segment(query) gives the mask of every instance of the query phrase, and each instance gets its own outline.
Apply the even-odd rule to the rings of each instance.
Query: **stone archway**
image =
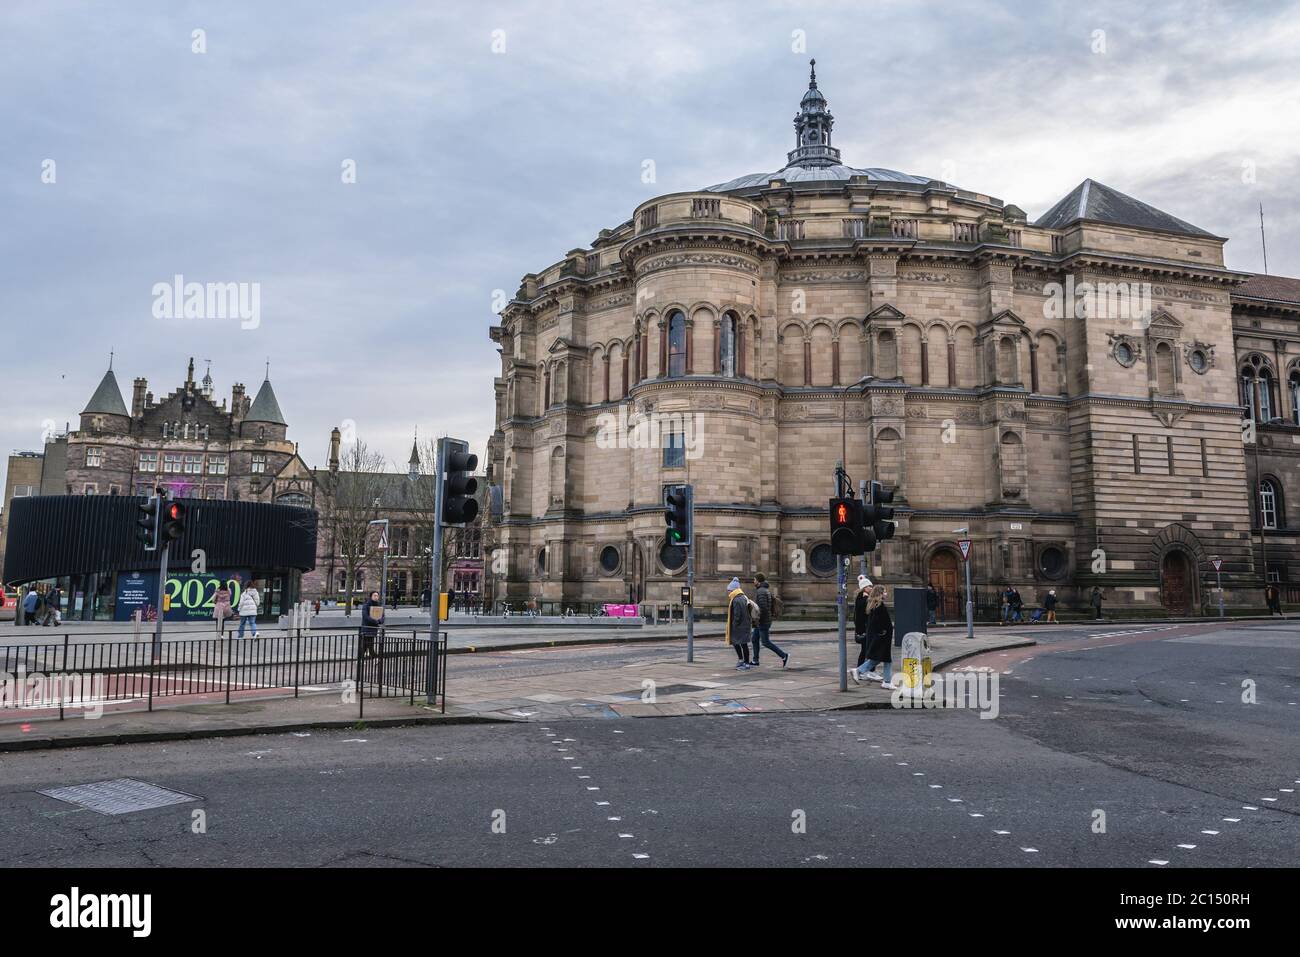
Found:
[[[959,616],[959,570],[960,560],[956,552],[948,548],[938,548],[930,556],[927,576],[927,580],[940,594],[938,613],[943,620],[956,620]]]
[[[1169,613],[1183,616],[1190,615],[1194,607],[1194,565],[1189,555],[1181,549],[1170,549],[1163,556],[1160,567],[1160,588],[1161,604]]]

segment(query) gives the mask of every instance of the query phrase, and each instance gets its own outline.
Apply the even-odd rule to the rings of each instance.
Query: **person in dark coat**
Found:
[[[934,626],[937,622],[937,610],[939,602],[939,595],[933,584],[934,583],[927,584],[926,601],[928,616],[928,623]]]
[[[361,622],[359,634],[363,644],[363,655],[367,657],[375,657],[374,641],[385,621],[385,610],[378,591],[372,591],[363,605],[361,611]]]
[[[740,585],[738,578],[733,578],[728,585],[728,607],[725,638],[733,647],[739,660],[735,670],[748,670],[752,667],[749,656],[752,627],[752,618],[749,606],[750,602]]]
[[[1099,586],[1094,586],[1091,592],[1090,601],[1095,613],[1095,620],[1102,621],[1102,607],[1103,599],[1102,592]]]
[[[858,591],[854,600],[854,627],[855,641],[861,646],[855,667],[860,667],[866,660],[867,605],[872,583],[866,575],[860,575],[858,579]]]
[[[874,668],[877,663],[884,663],[882,688],[892,690],[895,686],[892,679],[892,657],[893,623],[885,604],[886,592],[884,585],[876,584],[871,587],[863,606],[864,616],[863,644],[864,660],[860,666],[850,670],[850,676],[859,684],[864,677],[874,678]],[[855,601],[855,630],[858,622],[857,606]],[[860,590],[859,598],[863,597]]]
[[[1051,589],[1045,597],[1043,603],[1044,609],[1046,613],[1046,622],[1051,623],[1056,623],[1056,614],[1057,598],[1055,590]]]
[[[1285,617],[1281,609],[1280,596],[1280,591],[1276,585],[1270,583],[1265,590],[1266,603],[1271,617],[1275,614]]]
[[[772,620],[772,610],[773,604],[770,586],[763,574],[757,574],[754,579],[756,590],[755,602],[758,610],[757,616],[753,622],[751,637],[753,649],[752,664],[758,668],[760,647],[766,647],[781,659],[783,668],[788,665],[789,655],[771,641],[769,636]]]

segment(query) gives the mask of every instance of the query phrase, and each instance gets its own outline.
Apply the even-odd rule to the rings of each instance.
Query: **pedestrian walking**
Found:
[[[1280,591],[1275,584],[1270,583],[1265,590],[1265,596],[1268,609],[1271,617],[1275,614],[1285,617],[1281,609],[1280,596]]]
[[[928,614],[928,622],[931,626],[937,624],[937,610],[939,602],[939,595],[932,582],[927,585],[926,602]]]
[[[43,622],[44,626],[49,626],[52,621],[55,627],[61,626],[61,591],[57,584],[47,591],[45,598],[46,613]]]
[[[788,667],[789,655],[770,640],[770,631],[773,614],[773,598],[769,584],[762,573],[755,575],[754,582],[756,590],[754,604],[756,611],[753,615],[753,623],[751,635],[753,654],[752,663],[754,667],[759,667],[760,647],[766,647],[781,659],[783,668]]]
[[[1046,615],[1046,621],[1049,623],[1056,623],[1056,618],[1055,611],[1057,603],[1057,597],[1054,589],[1050,589],[1044,599],[1043,604]]]
[[[855,669],[859,667],[865,662],[867,657],[866,634],[868,613],[867,608],[872,583],[868,577],[861,574],[858,578],[858,590],[854,599],[854,628],[855,640],[860,646],[859,654],[855,665]]]
[[[1008,622],[1013,620],[1018,623],[1024,622],[1023,613],[1024,602],[1018,590],[1012,586],[1009,590],[1008,605],[1009,609],[1008,616]]]
[[[214,596],[213,615],[216,630],[220,638],[224,638],[225,620],[233,616],[231,593],[225,582],[221,582]]]
[[[239,600],[238,609],[240,620],[238,638],[243,640],[246,627],[251,627],[252,635],[254,639],[258,638],[256,617],[259,611],[261,597],[253,582],[250,581],[247,588],[243,589]]]
[[[1102,620],[1102,609],[1103,599],[1102,592],[1099,586],[1094,586],[1090,595],[1090,603],[1094,610],[1095,620],[1099,621]]]
[[[39,611],[41,607],[41,597],[33,586],[27,592],[23,600],[24,623],[29,626],[35,626],[37,623]]]
[[[865,659],[859,667],[851,670],[850,674],[857,684],[864,678],[875,678],[874,669],[877,664],[883,663],[883,674],[882,689],[893,690],[896,686],[893,681],[892,666],[893,623],[885,604],[886,590],[882,584],[872,585],[864,606],[865,616],[863,636]],[[856,606],[855,608],[855,629],[857,625]]]
[[[751,668],[749,651],[751,639],[752,621],[749,605],[749,600],[740,584],[738,578],[733,578],[728,585],[728,607],[725,638],[733,647],[738,657],[737,670],[747,670]]]
[[[363,656],[368,657],[375,657],[374,641],[385,621],[385,610],[378,591],[372,591],[363,605],[361,611],[361,623],[359,633],[363,647]]]

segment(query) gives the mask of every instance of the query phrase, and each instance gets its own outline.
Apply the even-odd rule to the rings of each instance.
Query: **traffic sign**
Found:
[[[972,540],[968,539],[962,539],[957,543],[961,553],[962,561],[968,561],[972,544]]]
[[[1215,558],[1211,558],[1211,562],[1216,572],[1221,571],[1222,559],[1218,557],[1213,557]]]

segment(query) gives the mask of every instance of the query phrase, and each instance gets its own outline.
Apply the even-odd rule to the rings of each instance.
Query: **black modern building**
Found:
[[[55,496],[18,497],[11,504],[2,580],[7,585],[57,582],[65,594],[66,618],[129,620],[136,609],[148,617],[156,613],[159,552],[146,552],[135,534],[143,496]],[[170,543],[167,620],[211,620],[214,595],[221,583],[227,583],[235,597],[251,581],[262,594],[261,612],[268,617],[285,613],[300,596],[301,574],[315,567],[318,516],[314,510],[295,506],[235,501],[188,499],[185,534]]]

